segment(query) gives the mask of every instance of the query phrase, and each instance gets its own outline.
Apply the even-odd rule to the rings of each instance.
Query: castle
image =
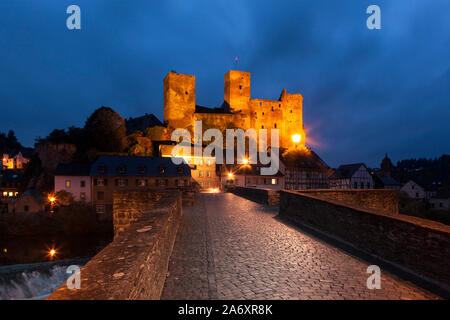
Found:
[[[216,128],[223,131],[228,128],[240,128],[244,130],[252,128],[258,132],[259,129],[268,129],[268,137],[270,137],[270,129],[278,129],[280,137],[280,148],[287,148],[305,145],[305,132],[303,124],[302,105],[303,98],[301,94],[288,94],[284,88],[278,100],[251,99],[250,72],[230,70],[225,74],[224,95],[224,101],[220,108],[209,108],[196,105],[195,76],[172,72],[168,73],[164,79],[164,123],[172,129],[181,128],[192,130],[194,121],[202,120],[204,130],[208,128]]]

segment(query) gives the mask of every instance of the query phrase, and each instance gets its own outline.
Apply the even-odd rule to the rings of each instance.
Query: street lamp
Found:
[[[294,134],[293,136],[292,134],[292,139],[294,143],[299,143],[301,140],[301,135],[299,134]]]

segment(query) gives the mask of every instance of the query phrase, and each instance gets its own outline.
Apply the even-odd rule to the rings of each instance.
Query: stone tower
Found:
[[[191,128],[193,121],[193,115],[195,111],[195,76],[192,75],[180,74],[173,72],[169,72],[164,79],[164,122],[169,124],[174,128]]]
[[[303,96],[300,94],[288,94],[284,88],[280,98],[283,108],[283,114],[284,130],[280,134],[280,144],[285,147],[290,146],[295,146],[296,144],[291,140],[294,135],[300,135],[301,139],[297,146],[304,146],[306,138],[303,122],[303,110],[302,112]]]
[[[225,74],[224,89],[224,99],[225,101],[233,111],[238,111],[240,110],[246,113],[250,112],[249,111],[250,91],[250,73],[241,71],[230,70]]]

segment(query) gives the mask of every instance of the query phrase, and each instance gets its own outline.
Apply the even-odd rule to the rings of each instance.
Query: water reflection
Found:
[[[20,237],[12,239],[0,239],[0,265],[24,264],[29,263],[45,262],[58,260],[80,258],[91,257],[96,254],[112,241],[114,235],[110,234],[101,234],[103,235],[70,237],[56,236],[51,236],[46,238],[42,237]]]

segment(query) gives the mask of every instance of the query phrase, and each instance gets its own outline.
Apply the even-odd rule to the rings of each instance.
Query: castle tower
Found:
[[[250,93],[250,73],[241,71],[230,70],[225,74],[224,97],[225,102],[229,105],[232,110],[236,111],[241,110],[248,113],[249,109]]]
[[[195,76],[171,72],[166,75],[164,79],[164,122],[169,124],[172,128],[190,128],[193,124],[193,115],[195,111]]]
[[[303,112],[302,108],[303,98],[301,94],[288,94],[284,88],[280,98],[283,104],[283,121],[285,125],[281,137],[280,142],[283,147],[298,146],[305,146],[306,137],[303,122]],[[300,141],[298,142],[293,140],[294,136],[298,137],[300,134]]]

